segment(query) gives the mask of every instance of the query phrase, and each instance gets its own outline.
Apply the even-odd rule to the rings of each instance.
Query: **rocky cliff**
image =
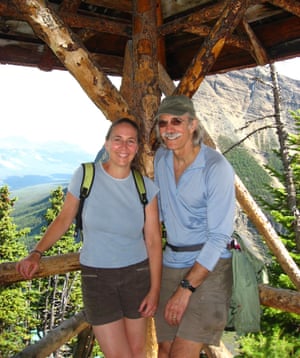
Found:
[[[203,124],[213,139],[217,144],[219,138],[224,135],[230,137],[233,142],[237,142],[252,132],[262,127],[274,125],[274,100],[271,77],[269,66],[251,69],[231,72],[207,77],[201,85],[194,97],[197,114]],[[282,104],[282,117],[287,126],[287,131],[294,131],[293,121],[289,113],[290,110],[295,110],[300,109],[300,81],[295,80],[282,76],[278,75],[278,80],[281,92]],[[259,160],[265,161],[263,152],[277,146],[277,139],[275,129],[268,129],[260,130],[243,143]]]

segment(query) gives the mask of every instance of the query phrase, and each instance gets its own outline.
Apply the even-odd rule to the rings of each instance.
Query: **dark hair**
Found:
[[[142,141],[141,132],[138,124],[132,120],[126,117],[123,117],[114,121],[113,121],[106,135],[105,139],[108,140],[110,139],[113,129],[117,126],[124,123],[127,124],[131,125],[136,131],[137,135],[137,141],[139,148],[131,164],[131,168],[134,169],[138,169],[136,170],[142,171],[143,165],[142,166],[141,149]]]

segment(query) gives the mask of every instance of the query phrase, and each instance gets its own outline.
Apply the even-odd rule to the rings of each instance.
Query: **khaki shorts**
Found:
[[[111,269],[106,269],[89,267],[81,265],[82,292],[83,296],[84,310],[87,322],[93,325],[101,325],[115,321],[125,317],[133,319],[142,317],[138,311],[140,304],[148,292],[150,287],[150,274],[148,260],[123,268]]]
[[[171,326],[164,320],[164,309],[167,302],[172,293],[177,289],[180,282],[189,270],[189,268],[181,269],[176,269],[164,267],[163,269],[162,286],[160,296],[160,303],[155,318],[157,338],[157,342],[172,341],[177,336],[187,340],[212,345],[219,345],[223,331],[226,326],[230,300],[232,289],[232,260],[231,259],[220,259],[214,270],[209,275],[206,279],[196,290],[191,296],[189,304],[184,314],[179,326]]]

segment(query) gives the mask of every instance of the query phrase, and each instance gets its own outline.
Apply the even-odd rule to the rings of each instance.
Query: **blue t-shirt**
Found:
[[[185,170],[176,185],[173,164],[173,152],[163,148],[159,148],[156,154],[154,163],[155,181],[159,188],[159,200],[160,218],[165,224],[167,232],[167,239],[170,244],[177,246],[184,246],[205,243],[201,251],[187,252],[174,252],[167,246],[164,252],[163,262],[165,266],[177,268],[190,267],[197,261],[211,272],[220,258],[231,257],[230,251],[226,248],[231,239],[233,230],[235,211],[235,200],[234,171],[225,157],[215,150],[201,143],[200,151],[192,164]]]
[[[116,179],[109,175],[103,168],[101,162],[95,163],[95,178],[89,195],[85,201],[82,213],[83,229],[83,245],[80,254],[80,262],[84,265],[92,267],[107,268],[116,268],[123,267],[143,261],[147,258],[147,252],[143,236],[144,216],[143,206],[140,200],[139,196],[132,173],[125,179]],[[68,189],[75,197],[79,198],[81,181],[82,182],[83,170],[81,165],[75,172],[70,182]],[[145,185],[147,193],[148,202],[151,202],[158,192],[156,185],[149,178],[144,177]]]

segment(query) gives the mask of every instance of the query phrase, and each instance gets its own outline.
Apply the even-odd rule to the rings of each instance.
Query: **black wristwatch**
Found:
[[[180,286],[183,288],[188,289],[192,292],[195,292],[196,288],[192,286],[188,280],[187,279],[183,279],[182,281],[181,279]]]

